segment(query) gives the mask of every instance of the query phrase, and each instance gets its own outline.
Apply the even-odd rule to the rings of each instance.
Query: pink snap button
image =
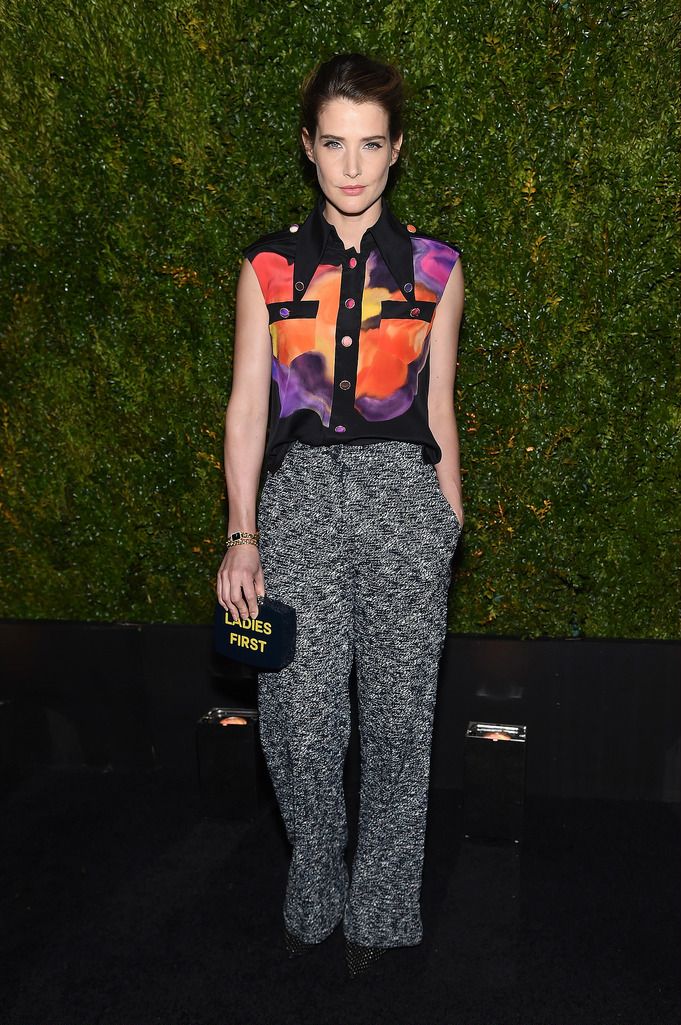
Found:
[[[349,267],[354,269],[357,265],[357,260],[355,257],[351,257],[348,262]]]
[[[347,309],[353,309],[355,305],[355,300],[352,298],[350,298],[346,300],[344,304]]]
[[[406,226],[407,230],[411,233],[415,233],[416,231],[416,227],[412,224],[407,224]]]
[[[343,336],[341,340],[341,344],[345,347],[349,347],[353,344],[353,340],[352,337],[345,335],[347,336]]]
[[[416,317],[420,314],[420,308],[416,307],[410,311],[410,316],[415,318]]]
[[[342,425],[339,425],[335,427],[335,432],[338,433],[343,433],[346,431],[346,427]]]
[[[290,225],[289,230],[292,233],[296,233],[299,229],[299,225],[297,224],[294,224]]]

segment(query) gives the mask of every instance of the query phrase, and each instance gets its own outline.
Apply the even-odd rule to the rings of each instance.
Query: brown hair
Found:
[[[388,114],[390,139],[394,143],[402,133],[404,94],[404,83],[401,73],[396,67],[370,58],[358,53],[338,54],[314,68],[303,82],[301,100],[301,127],[306,128],[311,140],[315,138],[320,111],[330,100],[341,98],[360,103],[372,102],[381,106]]]

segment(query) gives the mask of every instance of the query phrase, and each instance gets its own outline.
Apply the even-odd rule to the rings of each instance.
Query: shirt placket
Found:
[[[354,416],[354,411],[358,358],[358,344],[362,313],[362,301],[367,255],[350,249],[341,257],[341,278],[340,299],[336,327],[334,379],[331,413],[329,427],[334,434],[340,437],[345,434]]]

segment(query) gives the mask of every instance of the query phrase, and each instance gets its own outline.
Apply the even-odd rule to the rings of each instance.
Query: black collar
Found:
[[[402,223],[396,219],[383,198],[381,214],[375,224],[365,233],[362,249],[366,240],[366,234],[370,232],[381,253],[383,259],[408,302],[413,300],[414,275],[412,246],[410,234]],[[335,229],[324,217],[323,210],[326,200],[321,194],[313,209],[300,227],[296,235],[296,251],[294,267],[294,279],[298,294],[302,294],[307,288],[333,236],[338,239]],[[405,292],[405,284],[410,286]],[[297,286],[302,282],[303,288]]]

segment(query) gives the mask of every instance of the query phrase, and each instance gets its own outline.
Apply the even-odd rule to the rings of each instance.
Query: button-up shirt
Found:
[[[323,215],[324,201],[322,195],[305,221],[258,239],[243,252],[254,268],[268,309],[272,350],[272,377],[266,463],[271,470],[277,469],[294,440],[313,445],[401,440],[422,445],[424,460],[437,464],[442,455],[428,424],[429,345],[431,324],[442,293],[461,251],[398,221],[384,202],[377,222],[364,233],[359,250],[345,248],[336,231]]]

